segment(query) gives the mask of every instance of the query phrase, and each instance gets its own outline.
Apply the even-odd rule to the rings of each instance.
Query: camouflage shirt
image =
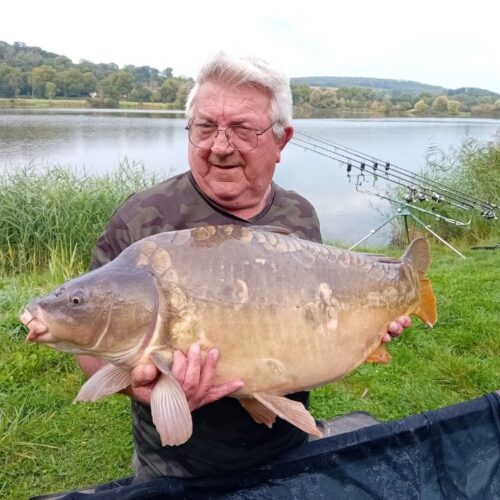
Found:
[[[236,399],[227,397],[193,411],[193,436],[182,446],[161,446],[159,436],[152,421],[150,407],[136,401],[132,401],[133,428],[136,456],[140,464],[142,477],[149,478],[165,475],[192,476],[202,476],[222,474],[251,467],[262,463],[306,441],[307,435],[279,417],[271,429],[262,424],[256,424]],[[259,215],[249,220],[243,220],[226,212],[212,202],[197,186],[190,172],[186,172],[130,197],[114,214],[107,228],[98,240],[92,258],[91,269],[98,267],[117,257],[127,246],[144,237],[161,232],[217,224],[268,225],[285,227],[297,233],[299,237],[315,241],[321,241],[319,223],[315,210],[309,202],[294,192],[285,190],[273,183],[271,195],[265,208]],[[309,393],[302,392],[287,396],[300,401],[307,406]]]

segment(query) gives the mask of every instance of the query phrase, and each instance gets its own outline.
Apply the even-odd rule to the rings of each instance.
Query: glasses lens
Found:
[[[236,149],[243,152],[247,151],[251,151],[257,147],[258,139],[255,130],[244,127],[238,126],[234,126],[227,129],[227,135],[229,139],[230,144]]]
[[[226,134],[224,136],[232,147],[240,151],[246,152],[254,150],[257,146],[258,142],[258,137],[255,130],[249,128],[238,126],[229,127],[226,129],[218,129],[217,125],[209,123],[192,123],[188,128],[189,139],[192,144],[202,149],[211,149],[218,135],[216,134]]]
[[[215,136],[217,132],[217,126],[207,123],[200,123],[202,124],[192,123],[189,128],[189,138],[191,143],[196,146],[203,149],[210,149],[214,142]]]

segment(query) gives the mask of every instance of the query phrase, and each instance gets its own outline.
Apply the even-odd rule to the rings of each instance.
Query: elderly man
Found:
[[[315,210],[309,202],[294,192],[284,190],[272,182],[276,164],[281,160],[281,152],[293,135],[291,91],[288,78],[260,60],[232,58],[221,53],[203,67],[186,104],[189,170],[131,197],[114,215],[95,247],[91,267],[95,268],[112,260],[124,249],[137,240],[162,231],[177,230],[211,224],[235,224],[276,225],[288,228],[303,238],[321,242],[319,223]],[[142,480],[165,475],[187,477],[220,474],[255,466],[305,442],[309,438],[305,433],[280,418],[271,429],[254,421],[235,399],[223,397],[242,387],[242,382],[236,380],[218,386],[212,383],[217,366],[218,351],[214,349],[208,352],[202,364],[199,345],[193,344],[186,355],[179,352],[174,354],[172,371],[185,392],[193,416],[193,435],[184,445],[162,447],[152,419],[149,405],[151,390],[159,374],[153,365],[141,365],[134,370],[132,386],[125,391],[131,396],[135,450],[136,480]],[[410,324],[409,318],[403,317],[389,325],[386,341]],[[95,372],[101,362],[81,355],[78,362],[87,375]],[[308,405],[308,393],[296,393],[288,396]]]

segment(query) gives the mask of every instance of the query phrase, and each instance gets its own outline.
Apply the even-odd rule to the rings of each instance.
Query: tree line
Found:
[[[0,40],[0,98],[86,99],[89,105],[95,107],[117,107],[120,101],[163,103],[175,109],[184,108],[188,93],[194,83],[192,78],[173,75],[171,66],[161,70],[148,66],[127,65],[120,69],[115,63],[97,64],[84,60],[76,64],[66,57],[18,42],[11,45]],[[466,88],[452,90],[411,82],[392,80],[361,78],[319,77],[292,78],[291,88],[296,115],[305,117],[325,113],[334,114],[363,112],[378,115],[457,115],[465,113],[477,116],[489,116],[500,117],[500,95],[486,90]],[[332,85],[345,85],[337,88]]]
[[[491,92],[465,88],[434,93],[427,91],[416,93],[406,93],[398,91],[389,92],[385,90],[357,87],[332,88],[328,87],[313,87],[306,84],[292,85],[292,93],[294,105],[300,116],[312,116],[320,110],[340,113],[361,112],[389,116],[413,115],[422,116],[456,116],[460,114],[469,114],[475,116],[485,116],[500,117],[500,95]]]
[[[84,60],[76,64],[64,56],[45,51],[37,47],[30,47],[20,42],[10,44],[0,41],[0,97],[7,98],[27,97],[52,99],[59,98],[79,99],[86,98],[92,106],[117,106],[119,101],[171,103],[173,107],[180,108],[184,107],[188,92],[194,83],[192,79],[173,75],[173,68],[167,67],[161,71],[153,67],[128,65],[120,69],[115,63],[97,64]]]

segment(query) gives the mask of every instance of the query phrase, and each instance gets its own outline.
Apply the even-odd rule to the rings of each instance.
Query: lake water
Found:
[[[164,174],[184,172],[188,167],[186,160],[187,136],[184,127],[186,122],[182,115],[172,113],[112,110],[0,110],[0,173],[10,167],[32,163],[39,165],[69,165],[76,170],[96,175],[115,169],[124,158],[134,162],[142,162],[146,169]],[[295,130],[346,146],[415,172],[422,171],[430,147],[447,151],[451,147],[458,147],[467,136],[481,140],[491,140],[500,130],[500,121],[487,119],[301,119],[295,121]],[[347,180],[345,168],[335,161],[290,143],[285,150],[274,179],[283,187],[299,192],[313,203],[319,214],[324,238],[355,242],[381,223],[389,212],[388,204],[375,196],[356,191],[355,182]],[[387,239],[387,232],[379,232],[370,241],[380,243]],[[383,187],[376,185],[378,191]]]

